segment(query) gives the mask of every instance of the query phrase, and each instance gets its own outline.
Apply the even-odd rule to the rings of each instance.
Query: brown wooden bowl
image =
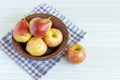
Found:
[[[63,39],[62,43],[58,46],[53,48],[48,47],[47,51],[44,55],[40,56],[36,56],[38,57],[30,55],[25,49],[26,45],[26,43],[21,43],[16,41],[13,37],[12,35],[12,42],[14,47],[19,54],[26,58],[31,59],[29,60],[34,60],[41,61],[50,59],[56,56],[61,53],[62,53],[62,52],[65,48],[67,44],[68,38],[68,32],[67,28],[63,22],[58,18],[54,16],[49,14],[40,13],[36,14],[28,15],[28,16],[24,18],[29,22],[32,21],[30,20],[36,17],[44,18],[48,18],[51,17],[52,25],[52,27],[59,29],[62,33],[63,35]]]

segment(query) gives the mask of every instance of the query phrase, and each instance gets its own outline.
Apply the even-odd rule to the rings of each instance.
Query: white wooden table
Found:
[[[42,3],[48,3],[48,4],[53,6],[70,19],[75,23],[81,28],[87,32],[87,34],[83,40],[82,39],[81,43],[86,49],[87,53],[87,57],[85,61],[81,64],[79,65],[73,65],[71,64],[64,58],[53,68],[44,76],[43,76],[41,80],[120,80],[120,0],[0,0],[0,38],[4,35],[15,26],[15,25],[21,18],[22,17],[30,12],[35,7]],[[29,75],[18,65],[2,51],[0,51],[0,80],[35,80]]]

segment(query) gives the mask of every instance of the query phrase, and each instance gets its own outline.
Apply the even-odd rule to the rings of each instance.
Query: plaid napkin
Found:
[[[0,49],[3,51],[17,63],[28,73],[36,80],[40,80],[40,78],[44,75],[54,66],[55,66],[55,64],[59,62],[61,58],[65,55],[65,51],[62,51],[64,52],[54,58],[51,59],[46,61],[33,61],[23,57],[17,53],[13,47],[11,37],[12,33],[11,35],[11,31],[9,31],[0,41]],[[69,39],[68,43],[66,47],[67,49],[71,44],[76,43],[78,43],[85,34],[85,32],[80,29],[74,24],[64,16],[57,10],[51,6],[50,6],[46,4],[43,4],[35,8],[32,12],[32,14],[35,13],[41,13],[39,12],[51,14],[61,19],[66,25],[68,29],[69,33]]]

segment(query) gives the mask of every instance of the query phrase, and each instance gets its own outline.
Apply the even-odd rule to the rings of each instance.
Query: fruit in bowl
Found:
[[[26,42],[30,39],[31,35],[31,33],[29,31],[29,26],[28,22],[24,19],[22,19],[22,20],[18,22],[14,28],[13,32],[13,36],[16,41],[21,42]]]
[[[55,47],[59,45],[62,41],[63,40],[63,36],[61,31],[55,28],[51,28],[48,32],[48,33],[44,38],[44,40],[47,46],[51,47]]]
[[[33,18],[30,22],[30,31],[34,36],[42,38],[46,36],[47,33],[50,29],[52,25],[52,20],[51,22],[50,17],[46,19],[38,18]]]
[[[31,35],[29,39],[24,42],[20,42],[16,40],[14,36],[17,33],[13,33],[15,32],[15,28],[13,29],[12,42],[14,47],[18,53],[26,58],[33,60],[38,60],[38,61],[50,59],[56,56],[62,52],[65,48],[67,44],[68,38],[68,32],[67,28],[63,22],[58,18],[54,16],[49,14],[39,13],[38,14],[34,14],[26,16],[23,20],[28,23],[28,28],[27,26],[28,31]],[[17,29],[18,33],[21,32],[22,29]],[[51,35],[52,32],[52,37],[54,37],[54,39],[47,36]],[[48,44],[48,43],[52,44],[52,46]],[[57,43],[58,44],[53,44],[53,43]],[[24,33],[24,29],[23,32],[21,33]],[[65,34],[67,35],[62,35]],[[56,34],[53,34],[54,33]]]
[[[28,52],[33,56],[40,56],[44,54],[47,50],[47,46],[41,38],[37,37],[33,37],[27,42],[26,47],[26,51]]]

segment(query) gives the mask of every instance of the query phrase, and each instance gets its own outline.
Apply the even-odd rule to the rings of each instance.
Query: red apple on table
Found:
[[[33,37],[27,42],[26,47],[26,51],[28,52],[33,56],[40,56],[44,54],[45,54],[45,53],[47,50],[47,46],[41,38],[37,37]]]
[[[26,42],[30,39],[31,35],[30,31],[29,30],[29,26],[28,22],[24,19],[20,21],[16,24],[16,25],[13,30],[13,35],[14,39],[18,42]]]
[[[30,22],[30,31],[32,34],[34,36],[42,38],[45,37],[45,36],[50,28],[51,28],[52,24],[52,20],[51,22],[50,18],[46,19],[42,18],[33,18]]]
[[[67,52],[67,56],[69,61],[75,64],[77,64],[83,62],[86,57],[86,53],[85,50],[81,45],[77,44],[73,44],[68,48]]]
[[[46,43],[47,46],[51,47],[55,47],[59,45],[61,44],[59,43],[61,43],[63,39],[63,35],[61,31],[55,28],[51,28],[48,32],[48,34],[43,38],[45,43]]]

